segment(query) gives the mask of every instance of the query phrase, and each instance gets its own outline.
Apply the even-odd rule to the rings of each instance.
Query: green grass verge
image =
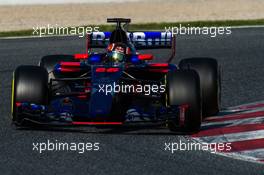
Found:
[[[132,24],[128,27],[131,31],[136,30],[164,30],[165,27],[180,27],[180,23],[182,26],[197,27],[203,27],[208,26],[206,27],[214,26],[218,27],[219,26],[242,26],[247,25],[245,26],[256,25],[264,25],[264,19],[258,19],[256,20],[234,20],[214,21],[205,21],[185,22],[178,22],[172,23],[174,22],[164,23],[152,23],[136,24]],[[22,36],[33,36],[32,33],[33,33],[33,29],[31,30],[12,31],[4,32],[0,32],[0,37]],[[100,29],[100,31],[110,31],[114,29],[114,25],[99,25]],[[38,35],[33,35],[36,36]]]

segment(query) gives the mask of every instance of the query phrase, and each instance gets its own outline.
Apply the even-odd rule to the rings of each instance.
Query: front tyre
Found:
[[[11,106],[12,119],[16,124],[20,123],[23,119],[23,117],[17,113],[17,103],[24,103],[24,102],[37,104],[42,105],[46,105],[48,102],[48,75],[47,70],[43,68],[38,66],[19,66],[15,71],[13,75],[12,88],[12,97],[11,101],[12,105]]]
[[[186,105],[188,106],[185,112],[185,114],[184,125],[179,127],[179,120],[177,119],[169,121],[168,126],[171,131],[177,131],[178,129],[182,129],[186,131],[194,132],[200,129],[201,123],[201,99],[200,88],[199,77],[195,70],[177,70],[175,71],[167,73],[166,80],[167,91],[166,96],[167,106],[171,107],[172,106]]]

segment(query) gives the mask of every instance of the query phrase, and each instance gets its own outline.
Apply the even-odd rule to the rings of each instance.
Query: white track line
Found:
[[[264,115],[263,117],[249,118],[243,119],[239,119],[226,121],[216,122],[212,122],[204,123],[202,124],[202,128],[205,127],[209,127],[209,126],[211,127],[219,125],[222,127],[221,128],[232,126],[242,125],[247,124],[251,124],[264,123]],[[221,126],[222,125],[227,125],[225,126]]]
[[[214,153],[210,152],[213,154],[220,155],[222,156],[231,158],[239,160],[251,162],[261,164],[263,164],[263,162],[258,161],[262,159],[263,158],[257,158],[250,156],[246,154],[244,156],[241,152],[241,154],[236,154],[239,152],[226,153],[218,152]],[[203,143],[205,142],[203,141],[199,138],[191,138],[192,141],[197,142],[202,144]],[[255,150],[251,150],[252,153]],[[250,151],[248,151],[248,154],[250,154]],[[262,151],[262,150],[263,149],[259,150]],[[245,152],[244,150],[243,152]]]
[[[208,143],[227,143],[225,142],[231,143],[229,142],[243,141],[256,139],[260,139],[264,138],[264,130],[259,130],[255,131],[241,132],[237,133],[221,134],[214,136],[212,136],[198,137],[202,140]]]
[[[233,110],[228,110],[222,111],[216,116],[207,117],[206,119],[210,119],[225,118],[227,116],[233,115],[246,114],[256,112],[264,111],[264,108],[262,107],[260,108],[248,109],[232,111]]]
[[[263,139],[264,137],[264,130],[257,130],[255,131],[250,131],[235,133],[220,134],[212,136],[209,136],[191,137],[192,140],[196,142],[205,143],[224,143],[228,142],[230,143],[240,141],[247,141],[257,139]],[[264,159],[264,148],[260,148],[258,149],[248,150],[233,152],[229,153],[217,152],[215,154],[236,159],[257,163],[263,164],[264,163],[260,161]],[[208,123],[204,123],[202,124],[202,128],[206,130],[207,126],[209,130],[209,128],[223,128],[233,126],[239,126],[247,124],[264,124],[264,116],[259,116],[261,117],[239,119],[227,121],[212,122],[208,121]],[[224,118],[227,115],[231,115],[227,113],[235,111],[239,113],[234,113],[235,115],[237,114],[250,113],[254,112],[263,111],[263,107],[259,107],[248,109],[239,109],[239,107],[247,106],[251,105],[260,104],[264,102],[263,101],[257,102],[256,102],[237,106],[228,108],[225,109],[226,115],[224,112],[220,117]],[[210,118],[218,118],[218,116],[214,116]]]
[[[260,148],[262,149],[249,150],[245,151],[240,151],[236,153],[243,156],[245,156],[252,157],[250,156],[254,157],[253,156],[258,159],[264,160],[264,148]]]

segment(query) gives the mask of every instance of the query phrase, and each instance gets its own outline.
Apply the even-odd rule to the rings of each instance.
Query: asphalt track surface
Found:
[[[164,142],[187,142],[186,136],[178,134],[172,134],[166,130],[157,128],[153,129],[135,128],[131,131],[123,130],[114,131],[107,129],[95,129],[85,128],[65,130],[64,129],[38,130],[17,130],[11,125],[10,116],[11,80],[12,76],[12,72],[18,65],[27,64],[37,64],[41,57],[48,54],[56,54],[60,53],[67,54],[79,53],[84,51],[84,40],[74,37],[52,37],[46,38],[0,40],[0,78],[1,82],[0,91],[0,112],[1,116],[0,125],[0,174],[97,174],[216,174],[264,174],[264,165],[230,158],[217,155],[204,151],[177,151],[172,154],[164,149]],[[206,36],[180,36],[177,40],[177,55],[175,61],[176,63],[182,58],[204,56],[217,58],[222,68],[223,73],[222,78],[222,107],[232,106],[250,102],[259,101],[264,99],[264,28],[250,28],[248,29],[232,29],[232,35],[213,38]],[[41,154],[33,150],[32,142],[47,142],[48,138],[50,141],[69,142],[100,142],[100,147],[99,151],[87,152],[80,154],[76,152],[65,151],[49,152],[47,151]],[[165,57],[165,51],[158,51],[158,57]]]

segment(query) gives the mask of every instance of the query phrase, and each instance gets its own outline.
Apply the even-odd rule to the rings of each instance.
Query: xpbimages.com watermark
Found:
[[[232,34],[232,32],[231,27],[195,27],[191,27],[190,24],[187,24],[187,26],[183,26],[181,23],[179,26],[166,26],[165,29],[166,32],[170,32],[174,35],[207,35],[214,38],[220,35],[228,35]]]
[[[189,142],[185,143],[180,140],[179,142],[165,142],[164,145],[164,151],[167,151],[173,154],[174,152],[179,151],[209,151],[212,153],[214,153],[224,151],[229,151],[232,149],[231,144],[232,143],[207,143]]]
[[[113,93],[142,93],[145,95],[149,95],[159,93],[164,93],[166,89],[166,86],[162,84],[124,84],[122,83],[118,84],[114,82],[113,84],[99,84],[98,86],[99,90],[98,91],[99,93],[103,93],[106,95]]]
[[[33,27],[33,30],[32,35],[38,36],[41,37],[51,35],[49,36],[56,35],[62,35],[73,36],[78,35],[79,37],[83,37],[87,35],[87,34],[91,34],[93,32],[99,32],[99,28],[98,26],[96,27],[89,26],[83,27],[85,26],[79,27],[67,27],[59,26],[58,24],[52,25],[48,24],[45,26],[37,26]]]
[[[98,142],[62,142],[57,140],[53,141],[48,140],[44,142],[33,142],[32,145],[32,150],[41,154],[41,153],[48,152],[59,152],[63,151],[70,152],[76,152],[80,154],[82,154],[86,152],[95,151],[99,151],[100,149],[100,143]]]

